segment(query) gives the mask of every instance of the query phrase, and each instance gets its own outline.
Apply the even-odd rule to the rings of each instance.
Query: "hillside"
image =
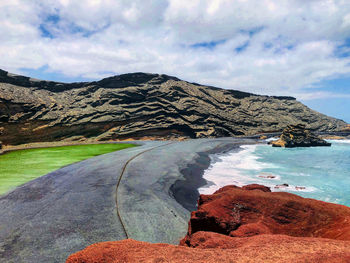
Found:
[[[15,144],[38,141],[49,141],[67,139],[75,139],[94,138],[98,140],[150,137],[172,138],[177,137],[189,137],[193,138],[250,135],[262,132],[270,132],[281,131],[288,123],[303,123],[309,128],[316,131],[338,131],[344,129],[346,123],[342,121],[319,113],[310,109],[291,97],[264,96],[232,90],[228,90],[186,82],[174,77],[164,75],[140,73],[133,73],[110,77],[95,82],[65,83],[38,80],[27,77],[16,75],[0,70],[0,129],[4,130],[0,138],[5,144]]]

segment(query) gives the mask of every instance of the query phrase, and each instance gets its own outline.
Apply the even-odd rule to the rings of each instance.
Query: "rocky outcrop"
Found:
[[[212,195],[201,195],[198,204],[198,210],[192,213],[187,236],[180,242],[180,246],[165,244],[152,244],[128,239],[114,242],[105,242],[94,244],[72,255],[67,259],[66,263],[115,262],[272,262],[308,262],[312,263],[327,262],[350,262],[350,208],[348,207],[300,197],[294,194],[279,192],[271,192],[269,188],[261,185],[254,184],[243,187],[239,187],[232,185],[221,188]]]
[[[342,240],[350,240],[350,208],[345,206],[304,198],[293,194],[282,192],[270,192],[267,187],[258,185],[252,185],[241,188],[233,185],[221,188],[212,195],[201,195],[198,204],[198,210],[192,212],[187,235],[181,242],[182,245],[193,246],[192,239],[193,234],[200,231],[206,231],[218,233],[233,237],[246,237],[264,234],[279,234],[297,237],[315,237]]]
[[[204,234],[199,239],[207,238],[211,243],[207,248],[194,248],[164,244],[155,244],[137,241],[131,239],[112,242],[105,242],[94,244],[72,255],[67,259],[66,263],[93,263],[97,262],[104,263],[109,263],[126,262],[130,263],[149,262],[196,263],[208,262],[209,263],[245,263],[249,262],[262,263],[274,263],[278,262],[285,263],[346,263],[350,262],[350,242],[334,240],[311,238],[297,238],[280,235],[264,235],[247,238],[231,238],[216,233],[200,232]],[[214,249],[219,243],[222,248]]]
[[[331,146],[331,143],[329,143],[311,132],[311,131],[307,130],[305,125],[301,124],[296,124],[298,125],[288,125],[283,131],[281,135],[279,140],[268,142],[274,147],[284,147],[288,148],[299,147],[324,146]]]
[[[350,132],[350,124],[348,124],[343,130],[343,131],[348,132]]]
[[[186,82],[174,77],[156,74],[136,73],[126,74],[112,77],[93,82],[71,83],[70,84],[38,80],[12,74],[0,70],[0,126],[4,127],[4,133],[0,138],[4,143],[15,144],[38,141],[48,141],[79,138],[92,138],[99,140],[148,137],[177,138],[191,138],[251,135],[262,132],[273,132],[280,131],[290,123],[299,123],[307,124],[310,129],[320,131],[337,131],[346,128],[346,123],[340,120],[323,115],[310,109],[301,103],[290,97],[261,96],[240,91],[228,90]]]

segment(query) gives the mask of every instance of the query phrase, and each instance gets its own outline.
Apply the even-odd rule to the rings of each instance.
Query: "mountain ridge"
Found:
[[[345,122],[314,111],[310,109],[292,97],[284,96],[271,96],[261,95],[235,90],[229,90],[187,82],[169,75],[137,72],[113,76],[97,81],[66,83],[33,79],[33,78],[12,74],[0,69],[0,125],[4,131],[0,138],[5,143],[14,144],[38,141],[49,141],[66,139],[73,140],[82,140],[89,138],[96,140],[104,140],[148,137],[157,138],[166,138],[185,137],[194,138],[251,135],[263,132],[273,132],[280,131],[290,123],[302,123],[312,130],[317,131],[340,131],[346,127]]]
[[[10,73],[4,70],[0,69],[0,82],[6,82],[10,84],[23,86],[28,87],[36,87],[53,91],[63,91],[59,88],[63,85],[68,87],[68,89],[72,89],[82,87],[86,85],[93,84],[104,84],[109,82],[107,81],[115,81],[128,82],[126,79],[130,76],[133,78],[135,77],[144,80],[139,83],[131,81],[128,83],[130,87],[131,84],[137,85],[148,81],[145,81],[145,78],[150,77],[148,80],[155,78],[166,79],[166,80],[173,79],[171,80],[181,81],[198,86],[204,86],[211,89],[217,90],[221,90],[223,89],[218,87],[212,86],[204,85],[194,82],[190,82],[182,80],[176,77],[165,74],[150,73],[142,72],[124,73],[126,74],[115,75],[108,77],[95,81],[72,82],[70,83],[38,79],[20,75]],[[276,98],[295,100],[297,98],[290,96],[280,96],[258,95],[259,96],[266,96]],[[257,95],[257,94],[235,90],[226,89],[227,91],[231,91],[235,93],[238,93],[250,95]],[[153,82],[153,84],[160,84],[163,82]],[[50,89],[51,85],[58,89]],[[124,84],[126,88],[128,85]],[[115,86],[111,87],[115,89]]]

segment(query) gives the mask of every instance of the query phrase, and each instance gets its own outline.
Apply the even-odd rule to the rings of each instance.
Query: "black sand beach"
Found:
[[[169,141],[150,141],[140,142],[142,146],[99,156],[65,167],[28,183],[7,194],[0,197],[0,225],[0,257],[6,262],[62,262],[72,253],[96,242],[129,238],[156,243],[160,242],[177,244],[187,231],[187,224],[198,195],[198,187],[206,183],[201,176],[210,163],[209,154],[223,152],[236,148],[242,144],[256,143],[257,140],[238,138],[222,138],[218,139],[200,139],[169,143]],[[118,181],[120,181],[118,189],[116,189]]]

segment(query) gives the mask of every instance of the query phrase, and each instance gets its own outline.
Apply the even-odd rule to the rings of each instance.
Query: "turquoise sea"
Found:
[[[222,186],[230,184],[235,184],[240,186],[253,183],[258,183],[271,187],[271,191],[286,191],[306,197],[350,206],[350,140],[344,140],[340,141],[332,140],[332,147],[326,147],[294,148],[289,149],[272,147],[268,145],[252,145],[242,146],[243,149],[239,152],[218,156],[212,156],[213,160],[212,165],[204,172],[204,177],[209,184],[199,189],[200,193],[206,194],[210,194]],[[286,183],[289,186],[278,186]]]

